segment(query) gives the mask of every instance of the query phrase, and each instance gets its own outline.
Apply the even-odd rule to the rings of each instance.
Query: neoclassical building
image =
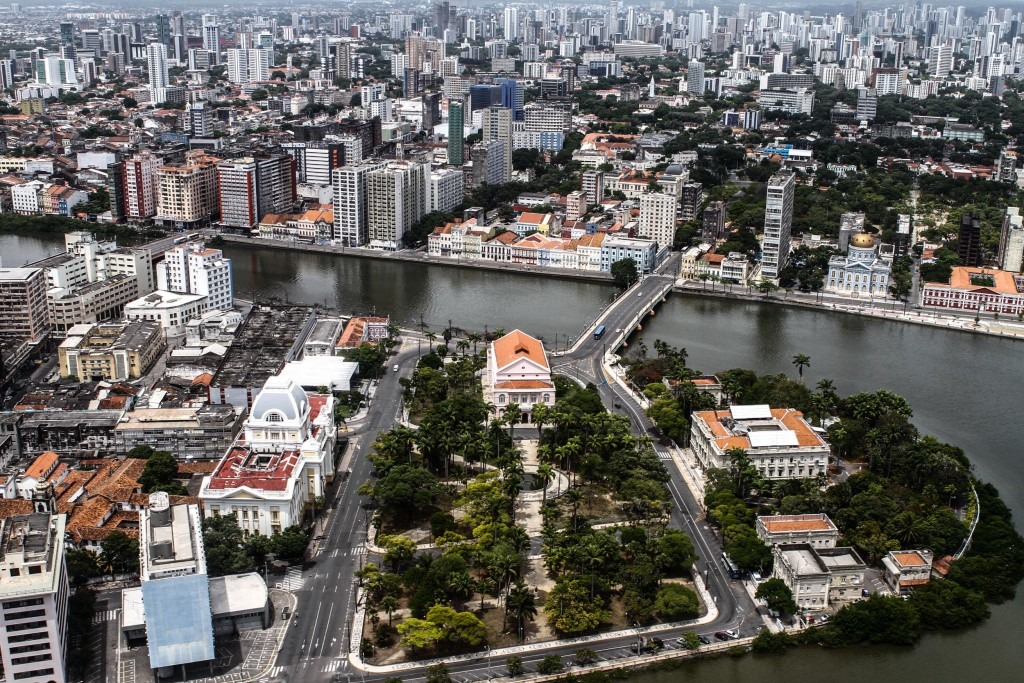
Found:
[[[847,256],[833,256],[829,262],[829,270],[825,289],[828,291],[858,296],[886,295],[888,291],[889,279],[892,262],[891,257],[882,255],[872,236],[866,233],[859,233],[850,238]]]
[[[551,369],[542,342],[518,329],[492,342],[488,349],[486,370],[483,379],[484,400],[492,404],[496,418],[502,416],[510,404],[517,404],[522,412],[520,423],[532,423],[532,409],[535,404],[542,403],[552,407],[555,402],[555,389],[551,377]]]

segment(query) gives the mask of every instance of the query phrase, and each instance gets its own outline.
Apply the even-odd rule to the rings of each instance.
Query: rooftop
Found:
[[[262,387],[268,378],[278,373],[313,313],[312,308],[299,306],[262,306],[255,307],[242,326],[215,376],[212,385],[220,387],[240,386],[249,387]]]
[[[705,423],[711,431],[714,440],[723,451],[734,447],[754,451],[758,449],[795,447],[806,448],[827,448],[827,444],[803,418],[801,411],[787,408],[772,408],[764,406],[734,406],[728,410],[695,412],[695,417]]]
[[[201,301],[207,298],[205,295],[173,292],[160,290],[157,290],[129,303],[125,306],[135,309],[157,310],[176,307]]]
[[[57,579],[61,573],[53,570],[62,563],[65,520],[64,515],[36,514],[26,514],[9,517],[0,522],[0,567],[3,571],[3,580],[0,584],[0,597],[31,592],[48,592],[58,590]]]
[[[546,370],[550,368],[541,341],[519,330],[514,330],[492,343],[496,364],[499,370],[520,359],[528,359]]]
[[[769,533],[781,533],[811,531],[827,531],[838,532],[837,528],[826,514],[806,514],[804,515],[787,515],[765,516],[758,517],[758,521],[762,524]]]
[[[206,487],[211,490],[225,490],[241,488],[248,488],[266,491],[286,491],[300,457],[298,450],[266,453],[254,451],[244,444],[234,446],[229,450],[207,482]]]

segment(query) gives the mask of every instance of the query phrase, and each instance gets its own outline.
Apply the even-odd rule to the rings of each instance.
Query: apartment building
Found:
[[[334,222],[333,239],[343,246],[364,246],[369,238],[368,207],[368,177],[370,173],[385,167],[388,163],[379,159],[347,165],[334,171],[332,177],[334,208]]]
[[[676,218],[678,206],[678,196],[671,194],[658,192],[642,194],[640,200],[640,216],[638,233],[640,237],[652,240],[657,243],[659,247],[671,247],[674,241],[676,226]]]
[[[159,168],[158,175],[158,206],[156,222],[163,225],[181,228],[202,226],[210,223],[219,210],[217,174],[217,164],[220,160],[209,156],[202,152],[191,152],[186,155],[186,162],[182,165],[166,165]]]
[[[61,377],[76,377],[84,381],[126,381],[140,378],[153,364],[166,348],[166,340],[162,329],[157,321],[136,321],[130,322],[76,325],[68,330],[66,339],[58,348],[59,365]]]
[[[291,209],[296,197],[295,163],[291,156],[283,154],[258,159],[249,157],[221,162],[217,169],[221,224],[230,227],[253,228],[266,214],[283,213]]]
[[[0,337],[19,341],[38,342],[50,331],[47,302],[47,284],[45,271],[40,268],[0,268]]]
[[[367,176],[367,225],[369,233],[369,246],[389,250],[394,250],[403,247],[405,232],[427,212],[425,175],[429,172],[428,167],[415,162],[395,161],[382,168],[370,172]]]
[[[173,292],[195,294],[207,297],[207,310],[227,310],[233,306],[233,285],[231,259],[224,258],[222,250],[207,247],[203,244],[198,242],[180,245],[167,251],[163,260],[157,267],[157,289]]]
[[[149,219],[157,214],[158,187],[157,176],[161,163],[157,157],[149,152],[141,152],[123,163],[122,168],[124,199],[124,216],[129,219]]]
[[[764,277],[774,279],[778,278],[780,270],[787,264],[789,254],[795,192],[795,175],[789,172],[781,172],[772,176],[768,183],[763,236],[761,245],[762,249],[761,272]]]

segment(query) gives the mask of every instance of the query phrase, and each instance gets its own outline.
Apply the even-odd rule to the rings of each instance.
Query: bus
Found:
[[[606,330],[606,325],[601,325],[594,331],[594,339],[600,339],[604,334]]]
[[[740,571],[736,564],[730,558],[727,553],[723,552],[722,556],[723,564],[727,571],[731,579],[740,579],[741,575]]]

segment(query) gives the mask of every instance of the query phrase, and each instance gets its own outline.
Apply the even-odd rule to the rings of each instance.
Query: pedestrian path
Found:
[[[117,618],[117,610],[106,610],[104,611],[99,611],[94,614],[92,620],[92,624],[97,625]]]
[[[339,659],[334,659],[323,667],[321,671],[324,673],[331,673],[336,671],[343,666],[345,660]]]
[[[295,567],[291,567],[286,572],[284,579],[280,582],[276,584],[276,587],[283,590],[293,592],[299,590],[303,587],[305,580],[302,574],[302,569]]]

